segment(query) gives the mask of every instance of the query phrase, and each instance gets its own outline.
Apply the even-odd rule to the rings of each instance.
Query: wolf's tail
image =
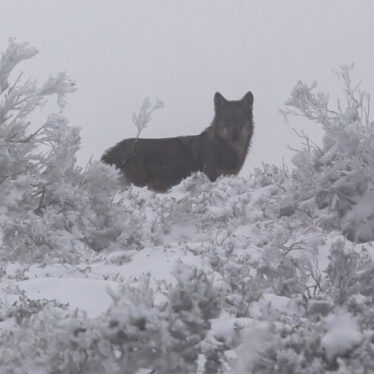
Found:
[[[136,139],[127,139],[123,141],[108,149],[102,156],[101,161],[111,165],[115,165],[118,168],[123,169],[129,161],[134,155],[136,146],[138,141],[137,137]]]
[[[116,161],[114,156],[115,152],[113,152],[113,147],[109,149],[102,155],[101,160],[103,162],[111,165],[116,164]]]

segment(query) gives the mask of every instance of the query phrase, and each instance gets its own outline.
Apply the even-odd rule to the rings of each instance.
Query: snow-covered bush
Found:
[[[66,103],[66,95],[77,90],[74,82],[64,73],[51,77],[40,88],[33,79],[24,80],[22,73],[12,80],[12,74],[19,63],[32,57],[39,51],[25,43],[19,44],[10,38],[7,50],[3,53],[0,62],[0,184],[2,193],[0,199],[0,225],[2,236],[0,254],[2,259],[25,261],[41,261],[49,256],[71,261],[79,256],[78,249],[85,247],[100,250],[113,244],[124,229],[120,217],[118,203],[113,200],[120,187],[119,175],[110,167],[91,161],[85,170],[77,165],[76,154],[80,145],[79,128],[70,126],[68,120],[62,113]],[[58,111],[49,115],[43,125],[31,123],[31,114],[37,109],[43,107],[48,97],[53,95],[57,96]]]
[[[249,326],[243,336],[243,342],[237,349],[239,357],[234,366],[237,373],[306,373],[361,373],[373,371],[373,356],[372,345],[374,333],[372,319],[374,314],[373,263],[372,251],[356,242],[370,242],[374,240],[374,124],[369,117],[369,95],[352,84],[350,77],[350,67],[342,66],[337,75],[344,82],[345,105],[339,101],[335,111],[330,108],[328,95],[316,91],[316,83],[309,86],[299,81],[286,104],[289,108],[283,112],[287,119],[294,114],[322,125],[324,133],[322,145],[313,144],[303,133],[299,134],[305,141],[305,147],[295,153],[293,160],[294,169],[288,170],[266,165],[253,174],[256,197],[251,202],[262,212],[256,225],[260,234],[258,242],[262,249],[258,262],[251,261],[251,281],[256,280],[259,291],[255,299],[250,291],[246,316],[255,317],[261,333]],[[330,255],[323,271],[319,269],[318,255],[326,246]],[[251,338],[261,336],[260,342],[253,343]]]
[[[325,228],[341,230],[348,239],[357,242],[366,242],[374,239],[374,122],[370,120],[370,98],[369,94],[359,89],[359,85],[354,85],[351,80],[350,75],[351,66],[342,66],[337,73],[338,78],[342,80],[344,85],[344,105],[340,99],[336,108],[332,109],[329,103],[329,95],[322,92],[315,92],[317,84],[308,85],[302,82],[298,82],[286,104],[290,108],[282,112],[287,119],[291,115],[299,115],[322,126],[324,133],[323,141],[321,146],[314,144],[303,134],[299,134],[305,141],[305,148],[301,151],[296,152],[293,161],[295,168],[292,174],[292,184],[288,190],[288,197],[293,207],[304,210],[308,214],[317,218],[317,222]]]
[[[267,315],[272,309],[271,304],[263,305],[262,314],[259,318],[262,322],[263,339],[254,359],[251,353],[250,334],[247,333],[243,345],[251,359],[246,361],[245,356],[241,360],[239,373],[306,373],[320,373],[335,372],[339,368],[341,373],[362,372],[372,369],[373,352],[370,347],[374,335],[373,322],[368,320],[373,317],[374,309],[373,301],[374,291],[372,286],[374,274],[373,269],[374,262],[365,251],[359,252],[345,246],[342,242],[332,243],[330,260],[326,274],[320,281],[320,291],[312,298],[305,298],[297,311],[290,309],[291,299],[289,299],[288,308],[276,314],[272,313],[270,320]],[[245,350],[240,352],[245,355]]]
[[[205,273],[189,267],[180,265],[176,270],[178,277],[178,284],[169,288],[161,305],[156,305],[154,295],[147,278],[141,281],[137,288],[125,286],[117,294],[113,294],[113,304],[106,314],[94,320],[79,312],[73,313],[56,304],[39,302],[35,310],[17,319],[20,327],[17,333],[6,333],[1,335],[0,364],[1,371],[5,373],[15,369],[19,374],[38,369],[42,372],[65,373],[106,373],[110,374],[121,373],[132,374],[143,368],[162,374],[176,373],[185,374],[196,372],[199,355],[203,352],[204,346],[203,342],[210,328],[210,320],[218,316],[220,311],[217,293]]]

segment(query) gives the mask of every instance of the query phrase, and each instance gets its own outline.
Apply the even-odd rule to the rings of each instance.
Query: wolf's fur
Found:
[[[114,165],[123,172],[127,181],[138,186],[145,186],[156,191],[165,191],[172,186],[177,184],[192,173],[199,171],[204,172],[213,182],[221,175],[237,175],[245,161],[253,131],[253,94],[249,92],[239,101],[227,101],[219,92],[214,95],[215,115],[211,125],[198,135],[155,139],[125,139],[106,151],[102,158],[103,162]]]

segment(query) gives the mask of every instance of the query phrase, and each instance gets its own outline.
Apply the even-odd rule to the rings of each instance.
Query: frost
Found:
[[[57,102],[60,109],[63,110],[66,105],[66,94],[75,92],[77,88],[73,80],[67,76],[66,72],[61,72],[55,77],[50,77],[46,83],[45,83],[41,89],[40,94],[44,96],[56,94],[57,96]]]
[[[11,40],[0,64],[0,234],[0,373],[80,373],[229,374],[266,374],[365,373],[374,372],[373,336],[374,332],[374,273],[373,226],[374,183],[373,122],[369,117],[369,96],[350,80],[350,67],[342,66],[337,74],[343,85],[344,98],[332,107],[327,94],[317,90],[317,84],[297,83],[283,113],[287,117],[300,115],[313,125],[321,125],[324,132],[322,144],[315,144],[303,133],[304,148],[295,152],[292,169],[265,164],[246,178],[234,177],[220,178],[212,184],[203,173],[193,174],[164,194],[122,184],[121,177],[115,169],[93,159],[84,168],[77,163],[76,154],[80,146],[80,131],[61,113],[68,95],[77,88],[64,72],[39,87],[36,81],[12,75],[16,64],[36,54],[35,48]],[[133,119],[139,135],[160,105],[146,100]],[[30,115],[54,95],[58,97],[55,109],[42,123],[30,123]]]
[[[39,52],[36,48],[29,45],[29,43],[24,43],[20,44],[16,42],[15,38],[9,38],[7,50],[1,55],[0,66],[0,94],[4,92],[9,86],[9,84],[7,80],[10,74],[16,65],[22,61],[29,59],[35,56]]]
[[[151,121],[152,117],[154,111],[164,106],[164,103],[159,99],[156,100],[155,104],[152,105],[151,101],[147,98],[143,101],[143,102],[140,109],[138,113],[134,113],[132,119],[134,124],[137,128],[137,138],[138,138],[143,129],[147,127],[147,124]]]

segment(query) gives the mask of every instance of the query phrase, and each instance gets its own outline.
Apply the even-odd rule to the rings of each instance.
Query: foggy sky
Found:
[[[8,36],[15,36],[18,42],[28,41],[40,50],[40,55],[22,64],[23,71],[43,81],[51,74],[65,71],[77,81],[79,91],[70,97],[66,113],[71,123],[81,127],[82,147],[79,156],[80,163],[86,163],[90,156],[98,159],[104,150],[124,138],[134,136],[137,132],[131,121],[132,113],[137,110],[145,97],[162,99],[166,106],[155,113],[153,121],[143,133],[143,137],[164,137],[199,133],[210,124],[213,116],[213,95],[218,90],[228,99],[239,99],[250,89],[255,97],[254,109],[255,132],[248,158],[242,173],[246,175],[254,167],[266,162],[281,164],[284,157],[287,163],[292,153],[285,148],[288,144],[295,147],[299,142],[291,128],[283,123],[278,111],[299,79],[309,82],[316,80],[322,88],[338,94],[340,86],[331,70],[342,64],[355,63],[354,77],[363,81],[362,87],[374,94],[373,33],[374,2],[370,0],[351,1],[345,0],[274,0],[270,1],[168,0],[0,0],[0,51],[6,50]],[[321,132],[317,125],[295,122],[295,127],[302,128],[316,140]]]

